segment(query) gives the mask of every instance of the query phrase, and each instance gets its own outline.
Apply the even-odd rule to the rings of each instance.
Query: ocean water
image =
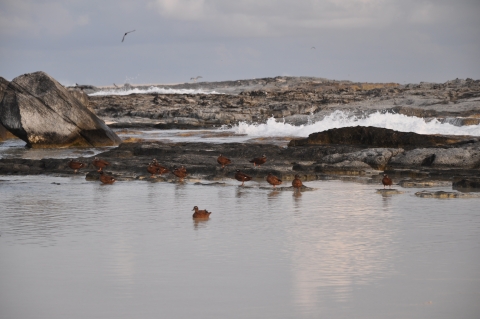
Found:
[[[480,136],[480,125],[472,125],[458,126],[448,123],[444,123],[436,119],[426,120],[422,118],[405,116],[406,115],[377,112],[360,116],[343,111],[336,111],[329,115],[317,120],[312,116],[308,124],[297,126],[287,123],[283,120],[277,120],[272,117],[264,124],[241,122],[235,125],[209,129],[189,130],[151,130],[119,129],[115,130],[122,139],[134,138],[152,141],[173,142],[197,142],[220,143],[240,142],[245,143],[269,143],[286,146],[292,138],[307,137],[310,133],[324,131],[329,129],[361,125],[386,128],[406,132],[413,132],[421,134],[432,134]],[[29,158],[33,159],[48,158],[62,158],[86,156],[93,156],[109,148],[83,149],[46,149],[42,150],[26,149],[23,141],[16,139],[0,142],[0,158]]]
[[[274,190],[264,182],[248,182],[246,187],[239,187],[236,181],[226,179],[224,185],[204,186],[188,181],[183,184],[141,181],[119,182],[111,186],[86,181],[82,175],[65,178],[49,176],[0,176],[0,315],[1,319],[114,318],[344,318],[477,319],[480,312],[480,220],[479,199],[452,199],[446,200],[418,198],[413,193],[422,189],[403,189],[404,194],[384,198],[375,192],[379,185],[337,181],[304,182],[315,190],[300,193]],[[210,220],[196,222],[191,216],[194,205],[212,212]]]
[[[105,89],[88,95],[91,96],[97,96],[118,95],[143,94],[203,94],[220,94],[215,91],[212,91],[200,89],[179,89],[161,88],[152,86],[147,89],[142,89],[136,88],[126,89],[122,88],[116,89]]]
[[[427,119],[399,114],[379,112],[372,113],[361,116],[355,115],[350,112],[337,110],[330,114],[319,120],[315,120],[313,114],[308,124],[297,126],[281,121],[276,120],[272,117],[266,123],[258,124],[254,124],[242,122],[229,129],[238,134],[245,134],[251,137],[262,136],[283,136],[306,137],[310,134],[336,128],[356,126],[371,126],[395,130],[403,132],[412,132],[420,134],[464,135],[480,136],[480,125],[457,126],[449,123],[443,123],[437,119]]]

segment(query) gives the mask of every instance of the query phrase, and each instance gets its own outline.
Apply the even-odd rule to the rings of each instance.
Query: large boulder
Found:
[[[359,145],[370,147],[395,148],[404,148],[408,149],[420,147],[434,147],[446,145],[450,145],[465,142],[465,137],[430,135],[419,134],[411,132],[401,132],[383,128],[358,126],[354,127],[348,127],[338,128],[310,134],[308,138],[294,140],[290,141],[289,146],[318,145],[336,144]]]
[[[5,92],[9,82],[5,79],[2,77],[0,77],[0,103],[3,98]],[[11,133],[1,124],[0,125],[0,141],[2,141],[10,137],[11,137]]]
[[[58,82],[44,72],[36,72],[29,74],[25,74],[14,79],[9,83],[5,91],[4,96],[0,104],[0,123],[11,132],[32,147],[62,147],[75,146],[82,147],[113,146],[121,143],[120,138],[101,120]]]

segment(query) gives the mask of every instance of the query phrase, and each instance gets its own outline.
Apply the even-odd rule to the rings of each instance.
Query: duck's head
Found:
[[[198,210],[198,207],[196,206],[195,205],[192,211],[194,211]]]

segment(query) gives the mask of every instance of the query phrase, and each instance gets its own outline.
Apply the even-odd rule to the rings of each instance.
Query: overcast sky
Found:
[[[480,78],[480,0],[175,0],[0,0],[0,75],[9,80],[24,73],[43,70],[65,85],[78,84],[107,85],[129,83],[169,83],[188,82],[191,77],[202,76],[205,81],[231,80],[285,75],[325,77],[331,79],[347,79],[355,81],[412,83],[421,81],[440,82],[457,78]],[[136,29],[125,40],[121,42],[124,32]]]

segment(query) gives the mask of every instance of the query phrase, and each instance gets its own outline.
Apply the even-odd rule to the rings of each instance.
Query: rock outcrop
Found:
[[[66,147],[71,146],[86,147],[118,145],[122,140],[100,119],[59,83],[44,72],[36,72],[17,77],[10,82],[5,90],[3,99],[0,104],[0,123],[13,134],[26,142],[29,147]]]
[[[383,128],[356,126],[354,127],[345,127],[336,129],[332,129],[321,132],[310,134],[308,138],[292,140],[288,146],[319,145],[339,144],[346,145],[360,145],[368,147],[406,148],[431,147],[458,144],[466,141],[465,137],[451,136],[429,135],[419,134],[411,132],[401,132]]]
[[[377,112],[397,113],[409,116],[432,118],[455,125],[477,125],[480,121],[480,80],[455,80],[442,83],[426,83],[401,85],[394,83],[359,83],[347,81],[337,81],[320,78],[300,77],[276,77],[233,81],[188,83],[173,85],[159,85],[154,87],[165,89],[192,89],[223,94],[159,94],[155,93],[122,95],[90,96],[90,101],[96,113],[107,120],[116,122],[116,127],[128,127],[134,119],[136,127],[140,123],[151,125],[158,124],[163,128],[185,128],[206,127],[236,124],[240,121],[263,123],[272,116],[296,125],[306,124],[320,120],[338,110],[360,117]],[[135,86],[131,88],[144,89],[151,88],[146,86]],[[122,87],[109,89],[123,91]]]

